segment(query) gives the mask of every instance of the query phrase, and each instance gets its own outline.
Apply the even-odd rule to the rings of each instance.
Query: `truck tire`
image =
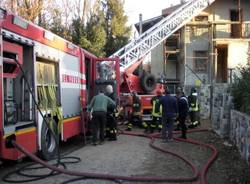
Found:
[[[46,118],[47,122],[52,121],[53,121],[52,126],[52,131],[54,131],[56,136],[56,140],[52,133],[47,126],[45,122],[42,123],[41,134],[41,154],[42,158],[46,160],[50,160],[54,158],[55,158],[57,151],[57,146],[56,142],[59,137],[57,131],[58,133],[56,123],[53,119]]]
[[[141,86],[143,90],[147,92],[151,92],[155,89],[156,83],[156,79],[154,75],[152,74],[146,74],[142,75],[141,79],[140,83],[141,81]]]

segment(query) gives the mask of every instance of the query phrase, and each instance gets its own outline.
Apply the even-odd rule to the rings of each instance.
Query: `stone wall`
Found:
[[[211,86],[209,85],[201,85],[199,96],[200,110],[200,118],[203,119],[209,119],[210,117],[211,107],[210,109],[211,103]]]
[[[213,94],[212,113],[211,117],[212,121],[212,127],[215,132],[223,138],[228,138],[237,146],[242,157],[246,160],[249,165],[250,163],[250,116],[235,110],[232,110],[232,98],[230,95],[230,86],[227,84],[216,84],[213,88]]]
[[[235,143],[239,150],[242,157],[246,160],[249,165],[250,163],[250,116],[247,115],[238,111],[232,110],[231,111],[230,132],[230,139]]]
[[[211,117],[212,121],[212,127],[215,132],[222,137],[228,137],[229,135],[230,110],[232,106],[232,98],[230,95],[230,89],[228,84],[215,84],[213,88],[213,92],[212,109],[212,113]]]

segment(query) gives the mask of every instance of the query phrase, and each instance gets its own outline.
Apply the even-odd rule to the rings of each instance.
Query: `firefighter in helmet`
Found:
[[[194,87],[193,89],[192,87],[190,96],[188,96],[189,108],[190,122],[191,120],[189,127],[189,128],[193,128],[197,126],[198,126],[199,122],[199,110],[198,95],[197,91]]]
[[[178,119],[179,125],[178,123],[180,130],[181,128],[181,137],[179,138],[187,139],[186,133],[187,129],[186,124],[185,125],[186,118],[188,114],[189,107],[188,104],[188,100],[183,90],[178,90],[177,92],[177,96],[178,112],[178,116],[177,121]]]
[[[151,101],[152,107],[152,120],[147,130],[149,130],[151,134],[152,133],[153,133],[155,129],[158,129],[159,133],[161,131],[162,127],[162,107],[160,103],[159,104],[160,99],[162,96],[162,92],[161,90],[157,90],[156,92],[156,96],[152,97]]]
[[[183,92],[183,88],[180,86],[179,85],[176,89],[176,98],[178,103],[178,95],[179,95]],[[177,123],[176,126],[175,131],[177,131],[181,130],[181,125],[177,117],[176,122]]]
[[[108,140],[113,141],[117,140],[117,122],[115,116],[116,107],[114,107],[110,106],[107,110],[107,114],[106,131],[106,138],[108,138]],[[106,88],[106,95],[116,102],[115,95],[113,90],[113,86],[111,85],[107,85]]]
[[[132,129],[132,125],[134,124],[140,126],[142,125],[141,112],[141,102],[139,97],[136,92],[132,92],[132,113],[131,113],[127,127],[126,131],[131,131]]]

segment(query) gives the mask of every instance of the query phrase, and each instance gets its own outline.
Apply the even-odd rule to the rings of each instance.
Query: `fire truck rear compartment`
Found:
[[[45,59],[41,58],[36,58],[36,73],[37,89],[39,108],[46,111],[51,109],[58,105],[57,102],[59,98],[58,87],[58,68],[57,64]],[[53,89],[50,91],[48,90]]]
[[[4,100],[4,120],[5,134],[12,133],[17,130],[20,129],[34,126],[35,115],[34,106],[30,92],[29,93],[27,82],[28,82],[30,86],[32,91],[34,92],[34,75],[33,77],[34,70],[33,47],[29,46],[12,43],[5,41],[9,46],[3,48],[3,72],[4,80],[3,78]],[[25,79],[23,74],[20,69],[19,64],[20,64],[25,74],[27,81]],[[19,48],[18,50],[15,48]]]

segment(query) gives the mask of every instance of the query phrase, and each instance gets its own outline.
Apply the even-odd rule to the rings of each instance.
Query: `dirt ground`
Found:
[[[73,139],[68,142],[63,144],[62,152],[72,152],[66,156],[73,156],[81,158],[81,162],[72,164],[67,164],[67,168],[71,170],[78,171],[98,173],[113,174],[127,176],[131,175],[150,176],[179,177],[189,177],[193,174],[190,168],[182,161],[173,156],[164,154],[155,150],[148,146],[149,139],[142,137],[138,137],[123,135],[119,135],[118,140],[110,142],[106,141],[104,145],[93,146],[90,144],[79,148],[82,144],[82,139],[78,138]],[[228,142],[222,139],[211,131],[207,132],[193,133],[188,135],[188,138],[211,144],[215,146],[219,153],[217,159],[209,170],[206,179],[207,184],[250,184],[250,166],[248,166],[244,160],[242,160],[239,153],[235,147],[228,144],[224,144]],[[200,169],[211,155],[211,151],[202,147],[176,141],[167,143],[163,143],[161,140],[157,140],[155,144],[160,147],[180,154],[186,157]],[[70,180],[77,177],[62,175],[47,177],[37,181],[25,182],[26,183],[34,183],[38,184],[51,183],[55,184],[68,183],[108,184],[117,183],[136,183],[136,182],[97,180],[87,179],[71,182]],[[3,184],[7,183],[2,180],[3,176],[30,163],[29,159],[25,159],[20,163],[6,163],[0,165],[0,183]],[[49,172],[45,169],[27,170],[22,169],[22,172],[26,174],[40,174]],[[17,182],[29,178],[14,173],[8,178]],[[209,122],[205,121],[200,128],[209,128]],[[199,184],[199,181],[193,182],[184,182],[187,183]],[[137,129],[133,129],[140,132],[143,130]]]

